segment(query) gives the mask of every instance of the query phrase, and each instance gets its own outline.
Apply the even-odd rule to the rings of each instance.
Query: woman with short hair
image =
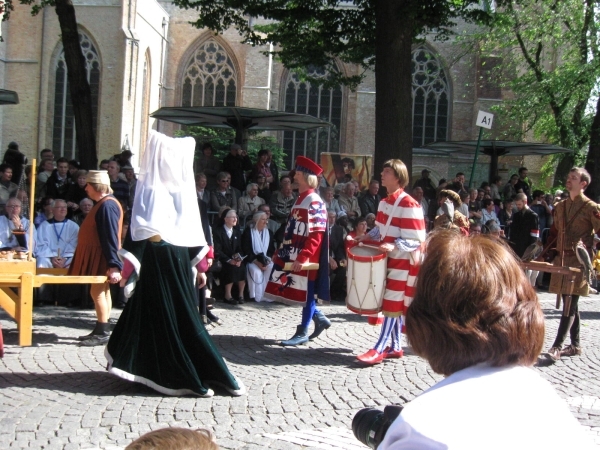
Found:
[[[266,301],[273,301],[269,299],[263,299],[264,292],[273,266],[271,259],[275,251],[275,240],[273,234],[267,227],[268,221],[268,215],[261,211],[254,214],[250,225],[245,228],[242,237],[242,245],[244,256],[246,254],[247,280],[249,295],[250,299],[257,302]]]
[[[221,282],[224,286],[225,292],[225,302],[232,304],[240,304],[244,303],[243,293],[244,293],[246,275],[244,261],[242,257],[241,233],[236,226],[238,222],[238,217],[236,211],[232,209],[224,209],[220,216],[223,222],[223,226],[216,226],[213,230],[213,239],[215,255],[222,263],[222,267],[219,277]],[[232,298],[232,287],[235,282],[238,286],[238,299]]]
[[[257,183],[249,183],[246,188],[246,194],[238,200],[238,214],[242,217],[252,214],[258,211],[259,206],[263,205],[266,202],[262,198],[258,196],[259,189]]]
[[[482,236],[469,238],[449,230],[435,231],[428,243],[425,258],[420,270],[414,297],[406,315],[406,333],[414,353],[426,359],[434,371],[446,377],[406,405],[397,419],[393,422],[380,446],[380,450],[457,448],[531,449],[536,448],[592,448],[582,428],[570,412],[566,403],[558,396],[549,383],[531,369],[541,351],[544,339],[544,317],[536,295],[513,253],[498,241]],[[560,432],[547,432],[554,426],[560,426]],[[475,266],[478,270],[464,270]]]

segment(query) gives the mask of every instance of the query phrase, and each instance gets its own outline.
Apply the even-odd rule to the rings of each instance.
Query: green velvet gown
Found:
[[[175,246],[163,241],[158,242],[144,241],[133,242],[129,240],[125,254],[133,255],[141,262],[138,279],[133,295],[127,303],[113,331],[105,352],[109,365],[109,372],[127,380],[141,383],[167,395],[190,395],[211,396],[209,385],[220,385],[235,395],[239,395],[246,389],[231,373],[202,322],[197,308],[191,264],[193,249]]]

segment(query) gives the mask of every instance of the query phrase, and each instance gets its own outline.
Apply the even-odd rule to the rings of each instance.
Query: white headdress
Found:
[[[193,169],[195,142],[194,138],[172,138],[152,130],[149,135],[138,178],[131,220],[131,233],[134,241],[144,240],[159,234],[163,240],[173,245],[188,247],[207,246],[202,227],[197,199]]]

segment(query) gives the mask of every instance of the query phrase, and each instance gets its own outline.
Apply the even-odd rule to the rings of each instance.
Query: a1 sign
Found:
[[[491,129],[494,115],[490,113],[482,111],[479,111],[476,123],[476,126],[482,127],[487,129]]]

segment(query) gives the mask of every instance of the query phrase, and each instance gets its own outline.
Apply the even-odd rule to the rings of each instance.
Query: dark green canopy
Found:
[[[242,107],[212,106],[196,106],[192,107],[164,107],[152,113],[151,117],[183,125],[228,128],[236,129],[236,143],[244,146],[248,130],[271,130],[302,131],[315,128],[332,126],[330,123],[312,116],[304,114],[297,114],[283,111],[269,110]]]

